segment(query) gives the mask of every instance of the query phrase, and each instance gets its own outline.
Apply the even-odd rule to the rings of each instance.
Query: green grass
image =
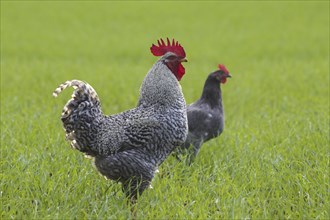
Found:
[[[302,219],[330,219],[329,203],[329,1],[283,2],[122,2],[47,2],[1,1],[1,188],[1,219],[104,219],[126,219],[131,217],[120,185],[104,179],[80,153],[71,149],[65,140],[60,119],[60,113],[71,92],[67,91],[55,100],[51,95],[56,86],[66,80],[76,78],[88,81],[97,91],[107,114],[120,112],[135,106],[141,82],[151,66],[157,59],[150,54],[148,47],[160,37],[175,37],[185,48],[189,62],[185,64],[186,74],[181,83],[187,102],[191,102],[199,97],[206,75],[216,69],[217,63],[224,63],[233,76],[222,88],[226,114],[226,128],[221,137],[204,144],[194,164],[188,168],[171,157],[164,162],[153,182],[153,189],[147,190],[139,200],[137,216],[142,219],[228,219],[232,218],[275,219],[283,218]]]

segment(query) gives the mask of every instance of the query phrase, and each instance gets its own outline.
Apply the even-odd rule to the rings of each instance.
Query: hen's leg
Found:
[[[203,140],[201,139],[199,140],[194,140],[191,147],[190,147],[189,151],[190,151],[189,153],[188,164],[191,165],[193,161],[194,161],[196,157],[199,152],[200,149],[203,142]]]

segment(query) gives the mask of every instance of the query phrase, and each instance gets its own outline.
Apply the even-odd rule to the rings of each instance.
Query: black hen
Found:
[[[209,140],[219,136],[223,131],[224,127],[224,113],[220,83],[226,83],[227,78],[231,76],[225,66],[220,64],[218,70],[209,74],[204,86],[201,98],[187,107],[187,112],[189,132],[185,143],[178,147],[178,153],[183,154],[184,152],[188,152],[188,163],[190,164],[194,159],[198,153],[203,143]]]

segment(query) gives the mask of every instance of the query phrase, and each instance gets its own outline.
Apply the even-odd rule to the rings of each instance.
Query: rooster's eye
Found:
[[[173,55],[172,55],[168,57],[167,58],[166,60],[172,61],[177,59],[177,57]]]

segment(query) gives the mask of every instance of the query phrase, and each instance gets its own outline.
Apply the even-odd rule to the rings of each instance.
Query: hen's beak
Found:
[[[184,58],[183,58],[179,61],[182,62],[188,62],[188,60]]]
[[[229,73],[227,76],[227,77],[231,78],[232,77]]]

